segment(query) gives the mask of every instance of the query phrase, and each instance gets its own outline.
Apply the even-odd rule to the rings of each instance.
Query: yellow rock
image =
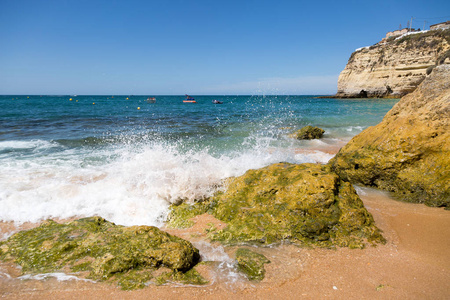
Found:
[[[450,206],[450,65],[437,66],[433,71],[414,92],[402,98],[386,115],[381,123],[367,129],[352,139],[346,146],[341,149],[334,159],[330,161],[332,168],[345,180],[355,183],[376,187],[393,192],[396,197],[405,201],[424,203],[431,206]]]

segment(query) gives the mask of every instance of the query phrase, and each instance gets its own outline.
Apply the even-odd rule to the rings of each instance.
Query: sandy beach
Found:
[[[450,300],[450,17],[441,11],[450,11],[450,1],[420,2],[381,1],[360,3],[328,1],[51,1],[0,0],[0,39],[3,43],[0,67],[0,300],[119,299],[227,299],[352,299]]]
[[[343,248],[335,249],[305,249],[290,245],[284,245],[271,248],[260,248],[256,250],[270,259],[271,263],[266,265],[266,277],[262,282],[254,283],[240,277],[233,280],[210,267],[201,267],[200,272],[212,282],[207,286],[177,286],[173,285],[157,286],[151,285],[141,290],[123,291],[117,287],[108,283],[94,283],[77,280],[59,281],[53,277],[43,280],[22,280],[15,278],[20,272],[10,265],[2,264],[0,270],[0,294],[3,299],[94,299],[173,299],[190,298],[213,299],[270,299],[279,298],[292,299],[296,298],[313,299],[325,298],[338,299],[444,299],[450,298],[450,258],[448,254],[450,247],[450,212],[439,208],[432,208],[417,204],[402,203],[391,199],[384,192],[363,188],[358,190],[367,208],[372,214],[387,240],[386,244],[359,250]],[[196,219],[195,226],[187,230],[170,230],[170,232],[198,244],[204,237],[204,229],[211,220],[203,216]],[[13,224],[1,223],[2,235],[14,229]],[[228,247],[226,251],[231,258],[236,248]]]

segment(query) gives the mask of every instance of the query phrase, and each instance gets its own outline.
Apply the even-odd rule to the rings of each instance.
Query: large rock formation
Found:
[[[289,242],[301,245],[313,245],[327,247],[334,245],[356,248],[364,248],[365,241],[374,242],[383,242],[384,240],[374,223],[372,216],[366,209],[351,184],[344,182],[335,174],[330,171],[328,166],[315,164],[305,164],[297,165],[285,163],[280,163],[256,170],[250,170],[240,177],[229,178],[226,191],[193,206],[185,204],[173,207],[171,219],[190,217],[207,212],[228,225],[223,229],[210,228],[209,237],[213,240],[222,242],[226,244],[252,244],[265,245],[283,242]]]
[[[48,220],[36,228],[16,233],[7,240],[0,242],[0,258],[7,261],[12,260],[21,266],[24,273],[28,274],[60,271],[71,272],[79,272],[80,276],[102,281],[111,279],[117,281],[123,289],[142,288],[150,280],[162,281],[166,277],[175,277],[182,281],[186,272],[191,278],[194,271],[190,270],[199,260],[199,251],[189,242],[164,232],[155,227],[149,226],[135,226],[127,227],[116,225],[99,217],[90,217],[63,224]],[[164,266],[168,271],[158,278],[153,274],[155,270]]]
[[[398,97],[398,98],[411,92],[426,78],[427,68],[429,72],[432,67],[446,62],[450,62],[450,29],[446,30],[434,30],[405,36],[400,38],[390,37],[385,43],[381,43],[355,51],[351,56],[345,68],[341,73],[338,80],[338,91],[335,97]]]
[[[414,92],[402,98],[386,115],[381,123],[374,127],[370,127],[352,139],[330,162],[332,169],[338,173],[342,178],[351,182],[376,187],[393,192],[397,197],[405,201],[423,203],[433,206],[443,206],[450,207],[450,65],[437,66],[433,71]]]

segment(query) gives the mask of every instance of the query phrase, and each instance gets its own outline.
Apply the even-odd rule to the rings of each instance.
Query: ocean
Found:
[[[276,162],[302,163],[309,162],[327,163],[338,149],[363,130],[378,123],[399,99],[333,99],[310,96],[195,96],[197,103],[183,103],[184,96],[80,96],[72,95],[50,96],[14,96],[0,96],[0,221],[20,223],[41,221],[50,218],[64,219],[97,215],[117,224],[162,226],[167,216],[169,205],[182,201],[193,202],[210,196],[221,187],[222,180],[228,177],[241,175],[250,169],[260,168]],[[301,141],[292,138],[288,135],[306,125],[318,126],[326,131],[321,140]],[[155,103],[148,103],[147,97],[156,97]],[[212,104],[213,99],[221,100],[224,104]]]

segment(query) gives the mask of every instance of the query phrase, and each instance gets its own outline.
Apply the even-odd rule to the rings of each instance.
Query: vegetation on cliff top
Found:
[[[443,30],[432,30],[406,35],[397,39],[395,37],[393,41],[397,45],[407,42],[407,46],[406,49],[419,48],[428,47],[435,48],[438,44],[437,40],[426,41],[428,37],[434,37],[440,39],[445,39],[450,45],[450,29]]]
[[[445,30],[432,30],[401,36],[403,37],[392,37],[388,38],[386,44],[377,43],[369,47],[365,47],[353,52],[348,60],[348,64],[352,63],[354,59],[356,54],[360,51],[368,51],[377,49],[383,53],[383,48],[391,46],[397,47],[401,45],[405,46],[404,50],[408,50],[424,48],[435,49],[433,50],[437,53],[443,52],[439,45],[441,40],[445,40],[450,46],[450,29]],[[442,53],[440,57],[436,62],[436,66],[442,64]]]

